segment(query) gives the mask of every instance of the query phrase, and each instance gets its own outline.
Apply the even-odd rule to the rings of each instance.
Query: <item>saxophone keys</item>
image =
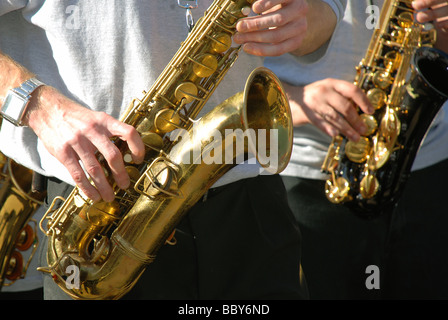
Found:
[[[16,248],[21,251],[25,251],[29,249],[33,243],[35,241],[36,237],[35,233],[32,227],[28,224],[21,230],[21,231],[18,236],[15,245]]]
[[[181,122],[181,119],[178,113],[171,109],[162,109],[155,115],[154,124],[156,131],[162,133],[166,133],[171,131],[175,129],[180,126]]]
[[[198,93],[198,89],[196,85],[192,82],[188,81],[184,82],[183,82],[179,85],[177,87],[175,91],[175,96],[178,101],[184,100],[184,104],[187,104],[193,101],[197,98]]]
[[[398,69],[401,64],[402,60],[403,59],[401,54],[399,52],[395,51],[390,51],[385,54],[384,59],[385,64],[387,67],[388,72],[392,72]]]
[[[193,73],[197,76],[201,78],[205,78],[210,76],[217,70],[218,66],[218,62],[215,56],[211,54],[202,54],[195,58],[197,59],[190,59],[194,62],[193,69]]]
[[[332,180],[330,179],[326,181],[325,188],[325,192],[327,199],[331,202],[335,204],[338,204],[345,200],[347,197],[350,189],[348,181],[345,178],[341,177],[336,178],[338,179]]]
[[[136,184],[135,190],[140,193],[152,198],[156,196],[161,193],[164,193],[170,195],[174,195],[173,190],[177,190],[177,179],[175,170],[167,163],[162,160],[160,161],[155,161],[150,165],[145,173]],[[143,184],[143,190],[139,190],[138,187],[140,180],[145,177]]]
[[[399,14],[397,20],[399,26],[404,29],[412,27],[414,23],[414,16],[412,12],[404,11]]]
[[[345,153],[348,158],[352,161],[358,163],[360,163],[364,162],[367,158],[370,152],[371,148],[371,143],[369,139],[365,137],[361,137],[358,142],[352,141],[348,141],[346,144],[345,149]]]
[[[431,28],[433,29],[423,30],[420,36],[418,45],[421,47],[422,46],[433,46],[435,43],[437,39],[437,31],[435,28]]]
[[[123,159],[125,163],[131,163],[133,162],[132,155],[130,153],[126,153],[123,155]]]
[[[379,141],[374,149],[374,154],[372,158],[373,159],[372,163],[369,167],[370,170],[377,170],[379,169],[386,163],[390,156],[390,150],[387,145],[387,144],[382,141]]]
[[[81,189],[77,188],[76,187],[76,192],[74,196],[73,197],[73,201],[74,205],[78,208],[82,208],[85,205],[89,205],[90,203],[88,198]]]
[[[369,100],[376,110],[380,109],[381,108],[386,104],[387,98],[387,94],[382,90],[378,88],[373,88],[368,91],[366,95]]]
[[[388,88],[391,84],[392,83],[392,79],[390,74],[391,73],[382,71],[378,71],[373,74],[373,78],[372,80],[375,85],[382,90],[384,90]]]
[[[134,182],[138,180],[140,176],[140,172],[139,171],[136,167],[132,166],[126,166],[125,168],[129,177],[132,182]]]
[[[395,141],[399,134],[401,130],[401,123],[394,109],[390,108],[388,108],[381,122],[380,128],[381,136],[382,136],[389,139],[386,140],[391,140]]]
[[[250,6],[246,6],[242,8],[241,11],[242,15],[244,16],[248,16],[251,12],[251,8]],[[253,0],[247,2],[252,3],[255,1]]]
[[[105,226],[115,220],[119,219],[118,213],[121,206],[115,201],[109,203],[107,202],[99,202],[92,205],[89,207],[81,209],[83,210],[78,215],[88,221],[92,224],[96,226]]]
[[[90,257],[92,262],[96,264],[100,264],[104,263],[109,255],[111,246],[109,238],[105,236],[102,236],[100,240],[94,239],[94,248]]]
[[[335,137],[334,137],[332,142],[328,150],[327,155],[321,167],[322,171],[327,173],[334,172],[339,163],[340,159],[340,149],[343,141],[343,137],[339,135]]]
[[[378,128],[378,124],[374,116],[372,115],[365,114],[361,114],[360,117],[363,122],[366,126],[367,127],[366,132],[362,135],[365,136],[369,136],[373,134],[377,129]]]
[[[157,154],[162,150],[163,146],[163,137],[158,134],[154,132],[145,132],[140,135],[145,146],[149,149],[157,153]],[[152,155],[147,153],[146,157],[150,156]]]
[[[368,174],[361,180],[360,185],[360,192],[361,196],[365,199],[371,199],[378,191],[379,187],[379,183],[377,179],[374,175],[370,174]]]
[[[230,48],[232,44],[232,40],[230,35],[226,33],[218,33],[214,36],[209,38],[212,40],[211,45],[211,51],[215,52],[216,53],[222,53],[226,52]]]
[[[368,170],[373,171],[377,170],[383,166],[386,163],[390,156],[391,152],[391,150],[388,143],[383,140],[378,138],[378,134],[372,139],[373,141],[372,153],[369,157],[367,165]]]
[[[7,270],[5,274],[6,279],[13,281],[18,280],[22,276],[23,266],[23,257],[21,253],[17,251],[13,251],[9,260]]]
[[[370,170],[376,170],[382,167],[386,163],[389,158],[391,153],[394,151],[396,142],[401,130],[401,124],[394,110],[389,107],[385,115],[382,120],[379,129],[378,136],[375,141],[373,151],[374,149],[374,164],[370,166]]]

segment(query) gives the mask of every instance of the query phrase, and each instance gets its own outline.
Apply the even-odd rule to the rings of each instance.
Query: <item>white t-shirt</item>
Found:
[[[265,65],[276,73],[280,79],[294,85],[304,85],[327,78],[336,78],[352,82],[355,77],[355,68],[364,56],[374,30],[367,27],[373,14],[367,10],[369,5],[376,5],[380,10],[384,0],[348,0],[346,10],[342,22],[338,24],[328,47],[307,56],[299,57],[288,54],[278,57],[265,59]],[[294,128],[294,141],[293,152],[289,166],[281,173],[283,175],[315,179],[326,179],[327,175],[321,173],[321,167],[332,139],[313,125],[308,124]],[[413,170],[421,169],[436,163],[448,157],[447,143],[448,139],[448,121],[445,117],[446,112],[442,109],[428,133],[414,162]]]
[[[41,81],[58,89],[66,95],[87,107],[95,110],[104,111],[118,118],[133,98],[142,98],[144,90],[148,90],[176,52],[187,35],[186,10],[178,6],[177,1],[123,1],[111,3],[105,0],[87,0],[78,2],[74,5],[72,1],[16,1],[0,2],[0,50],[7,54],[36,74]],[[0,149],[5,155],[46,176],[54,176],[66,182],[74,184],[66,168],[50,155],[41,142],[29,128],[15,128],[4,120],[0,136]],[[248,55],[241,51],[239,57],[209,100],[202,113],[206,112],[243,89],[250,72],[263,63],[261,58]],[[259,173],[259,165],[240,165],[223,177],[221,184],[240,179],[255,176]],[[206,8],[210,5],[212,1],[199,1],[199,7],[191,11],[196,21],[202,17]]]

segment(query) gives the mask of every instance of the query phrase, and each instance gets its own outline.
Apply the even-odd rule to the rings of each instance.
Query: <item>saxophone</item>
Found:
[[[45,193],[34,191],[32,189],[33,172],[0,153],[0,288],[3,286],[10,286],[16,281],[25,277],[30,263],[37,249],[39,241],[37,235],[37,222],[31,218],[42,203]],[[27,261],[24,260],[25,251],[28,255]]]
[[[50,273],[60,288],[75,299],[119,299],[133,287],[148,264],[152,262],[161,246],[176,243],[173,234],[176,226],[185,214],[225,172],[236,165],[235,161],[228,161],[229,150],[234,159],[243,158],[250,153],[255,154],[261,164],[271,172],[279,172],[288,164],[292,148],[292,126],[289,105],[280,82],[272,72],[264,68],[254,69],[246,83],[245,90],[226,100],[199,120],[194,120],[227,71],[238,57],[239,47],[232,47],[232,39],[237,21],[249,14],[252,1],[234,0],[215,0],[195,26],[170,62],[148,92],[143,93],[143,99],[133,99],[119,120],[136,127],[146,146],[145,164],[139,165],[133,164],[123,140],[114,141],[122,152],[132,184],[128,190],[115,189],[116,197],[113,203],[93,203],[76,186],[67,199],[56,197],[41,221],[40,227],[48,237],[47,261],[49,266],[38,270]],[[257,153],[256,145],[259,129],[277,133],[280,141],[278,145],[268,142],[268,152]],[[217,135],[227,137],[231,132],[252,130],[240,148],[235,142],[222,144]],[[67,270],[78,270],[78,281],[68,283]],[[278,165],[267,165],[266,156],[278,153]],[[210,161],[218,157],[223,161]]]
[[[386,0],[381,11],[379,26],[374,32],[365,56],[358,66],[354,83],[363,90],[376,110],[373,115],[359,114],[368,128],[367,132],[358,142],[350,141],[344,136],[338,135],[332,140],[321,170],[330,175],[325,185],[326,197],[333,203],[338,204],[343,203],[363,217],[373,217],[391,210],[398,200],[410,173],[413,162],[420,145],[433,120],[448,97],[447,74],[448,60],[447,54],[431,47],[436,39],[436,29],[428,29],[414,21],[414,11],[411,5],[412,1]]]

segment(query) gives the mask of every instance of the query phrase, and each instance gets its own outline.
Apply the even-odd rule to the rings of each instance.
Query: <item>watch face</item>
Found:
[[[24,109],[27,103],[27,101],[13,92],[10,92],[5,99],[1,112],[4,118],[10,121],[15,122],[19,122],[22,115]]]

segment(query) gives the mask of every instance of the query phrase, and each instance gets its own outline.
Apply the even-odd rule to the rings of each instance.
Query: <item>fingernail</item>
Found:
[[[361,135],[365,133],[367,131],[367,127],[363,122],[359,124],[357,128],[357,130]]]
[[[129,178],[126,182],[122,182],[119,184],[118,185],[120,189],[125,190],[129,188],[130,184]]]
[[[136,164],[141,164],[143,162],[144,158],[144,156],[132,156],[132,161]]]
[[[332,137],[336,137],[339,133],[339,131],[333,128],[329,128],[329,135]]]
[[[109,203],[114,201],[115,199],[115,195],[113,192],[112,194],[104,198],[104,202],[105,201]]]
[[[236,33],[233,38],[234,42],[240,44],[242,43],[242,36],[239,35],[241,34]]]
[[[101,196],[97,195],[99,196],[93,196],[89,198],[93,201],[93,203],[97,203],[101,201],[102,200]]]
[[[243,21],[239,21],[237,24],[236,28],[238,32],[242,32],[247,30],[247,24]]]
[[[350,132],[349,135],[349,139],[355,142],[358,142],[360,138],[360,135],[359,134],[354,132]]]

